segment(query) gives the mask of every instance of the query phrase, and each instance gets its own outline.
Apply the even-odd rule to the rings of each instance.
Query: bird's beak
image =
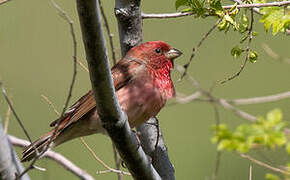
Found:
[[[166,51],[165,55],[168,59],[172,60],[182,55],[182,52],[180,50],[173,48],[172,48],[167,52]]]

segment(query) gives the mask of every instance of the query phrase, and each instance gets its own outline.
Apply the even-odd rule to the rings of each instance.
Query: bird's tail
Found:
[[[33,159],[36,155],[36,151],[41,154],[46,148],[50,140],[53,133],[53,131],[50,131],[50,132],[41,137],[32,143],[24,149],[22,155],[21,162],[29,161]],[[50,148],[54,146],[53,140],[50,145]]]

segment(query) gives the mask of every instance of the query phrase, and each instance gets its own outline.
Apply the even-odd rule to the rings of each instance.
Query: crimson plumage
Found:
[[[174,85],[171,79],[170,73],[173,68],[173,60],[182,54],[179,50],[172,48],[169,45],[162,41],[151,41],[132,48],[116,65],[112,67],[112,75],[117,97],[122,109],[126,112],[130,126],[135,127],[146,121],[151,117],[156,116],[166,103],[166,101],[175,95]],[[91,89],[89,92],[79,99],[76,103],[72,105],[60,120],[55,137],[50,137],[53,135],[54,129],[37,140],[27,147],[23,152],[22,162],[32,159],[35,155],[34,147],[36,147],[40,153],[47,144],[49,139],[52,138],[52,142],[50,147],[54,147],[74,138],[97,133],[106,133],[102,126],[101,122],[96,111],[96,103]],[[57,120],[50,124],[54,127],[57,121]]]

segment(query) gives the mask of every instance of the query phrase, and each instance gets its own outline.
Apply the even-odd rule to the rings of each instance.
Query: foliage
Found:
[[[175,5],[176,9],[179,9],[181,7],[187,7],[183,9],[182,8],[181,12],[191,12],[197,17],[202,17],[204,18],[210,16],[216,16],[223,19],[220,25],[219,24],[219,29],[227,32],[232,25],[234,30],[237,30],[242,33],[246,31],[248,27],[249,23],[248,19],[245,12],[241,13],[239,9],[236,8],[237,4],[236,2],[230,10],[224,10],[220,0],[176,0]],[[261,17],[260,22],[264,24],[265,31],[268,31],[272,26],[272,34],[275,35],[279,32],[284,32],[288,29],[290,29],[290,13],[289,8],[285,7],[264,7],[260,9]],[[255,3],[267,3],[267,0],[246,0],[242,2],[250,4]],[[238,13],[241,17],[239,21],[235,18]]]
[[[250,25],[247,8],[245,11],[240,11],[237,7],[237,3],[234,4],[232,8],[228,10],[224,10],[220,0],[176,0],[175,5],[176,9],[180,9],[182,7],[186,7],[183,9],[181,9],[181,12],[192,12],[196,17],[200,17],[205,18],[209,16],[214,16],[222,19],[220,23],[219,22],[218,29],[221,31],[228,32],[232,26],[233,31],[239,32],[242,36],[240,42],[241,44],[251,36],[257,35],[258,34],[249,27]],[[272,26],[272,34],[275,35],[279,32],[284,32],[288,29],[290,29],[290,12],[288,8],[284,7],[263,7],[265,8],[260,8],[260,12],[262,15],[259,21],[264,24],[265,31],[268,31]],[[246,50],[236,46],[231,49],[231,54],[234,58],[238,58]],[[258,58],[258,52],[251,50],[247,55],[250,62],[255,63]],[[253,3],[266,3],[266,0],[254,0],[256,1],[248,0],[242,1],[249,4]]]
[[[220,151],[224,150],[231,151],[235,151],[239,153],[248,153],[251,149],[260,148],[266,148],[274,150],[278,147],[284,148],[290,156],[290,143],[287,138],[284,132],[286,124],[286,122],[282,120],[282,114],[279,108],[271,111],[267,114],[266,118],[259,117],[257,122],[250,124],[242,124],[237,127],[235,131],[232,132],[227,126],[226,124],[214,125],[212,128],[214,132],[214,136],[212,138],[212,142],[217,144],[217,149]],[[267,173],[264,177],[268,180],[280,180],[280,177],[273,174]],[[290,169],[290,165],[289,163],[286,169]],[[285,174],[285,179],[289,178]]]
[[[276,109],[267,114],[266,119],[262,117],[259,117],[257,122],[250,124],[243,124],[239,125],[233,133],[225,124],[221,124],[217,126],[212,126],[215,133],[211,141],[218,144],[217,150],[223,150],[236,151],[242,153],[247,153],[250,149],[258,147],[264,147],[268,148],[273,149],[284,146],[289,153],[289,146],[287,142],[287,139],[284,133],[285,123],[282,119],[282,114],[280,110]]]
[[[268,7],[266,8],[262,8],[261,11],[261,13],[263,13],[262,19],[261,17],[260,22],[264,24],[264,27],[267,32],[272,26],[272,34],[275,35],[279,32],[284,32],[287,30],[285,29],[290,29],[290,13],[289,9],[285,8],[277,7]]]

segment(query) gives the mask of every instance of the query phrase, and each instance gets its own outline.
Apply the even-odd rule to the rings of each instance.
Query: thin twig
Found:
[[[182,75],[181,76],[180,81],[187,73],[187,69],[188,71],[189,66],[198,50],[202,44],[205,40],[218,25],[222,20],[222,18],[218,20],[209,30],[205,35],[204,33],[204,35],[195,48],[193,48],[192,53],[189,60],[183,67],[184,67],[184,71]]]
[[[201,97],[202,93],[199,91],[197,91],[192,94],[184,97],[178,96],[177,95],[175,99],[176,103],[183,104],[193,101]]]
[[[49,97],[44,96],[46,95],[41,95],[41,96],[49,105],[58,116],[61,114],[57,111],[57,110],[54,105],[48,98]]]
[[[250,165],[249,174],[249,180],[252,180],[252,165]]]
[[[77,61],[77,62],[85,71],[89,72],[88,68],[80,61]]]
[[[246,65],[250,58],[250,46],[253,36],[253,30],[254,16],[253,9],[251,9],[251,20],[249,30],[248,36],[249,36],[248,44],[246,48],[246,57],[238,72],[237,72],[233,75],[229,77],[225,80],[220,83],[223,84],[239,76],[240,74],[244,69]]]
[[[11,113],[11,109],[9,105],[8,104],[8,108],[5,118],[4,127],[4,131],[7,135],[9,123]]]
[[[44,158],[48,158],[55,161],[66,169],[74,174],[80,178],[86,180],[94,180],[94,178],[85,171],[81,169],[69,160],[60,154],[56,152],[49,150],[43,155]],[[20,147],[25,147],[29,145],[31,143],[27,141],[16,137],[11,135],[8,135],[9,141],[14,145]]]
[[[64,10],[59,7],[53,0],[51,0],[52,5],[55,7],[60,14],[61,17],[69,24],[70,28],[70,30],[73,42],[73,63],[74,61],[73,69],[73,73],[72,80],[70,85],[69,92],[64,105],[62,112],[60,116],[61,117],[63,116],[67,108],[72,95],[72,91],[75,83],[77,72],[77,44],[76,37],[74,29],[73,22],[71,19]],[[53,138],[56,134],[58,130],[60,120],[62,119],[60,117],[56,123],[55,128],[52,135],[47,144],[42,152],[38,154],[38,152],[36,155],[29,165],[18,177],[19,178],[24,174],[28,172],[29,170],[33,169],[33,166],[39,157],[43,155],[49,148],[51,143],[52,143]],[[37,148],[36,151],[37,153]]]
[[[153,18],[158,19],[175,18],[187,16],[194,15],[194,13],[190,12],[184,12],[186,13],[180,12],[176,13],[170,13],[154,14],[150,14],[142,13],[142,18],[144,19],[148,19]],[[279,2],[261,3],[245,4],[241,4],[236,6],[238,8],[258,8],[265,7],[282,6],[288,6],[290,3],[290,1],[283,1]],[[234,7],[235,5],[225,5],[227,6],[222,6],[223,9],[230,9]],[[254,9],[254,11],[259,12],[257,9]]]
[[[257,104],[262,103],[273,102],[285,99],[290,98],[290,91],[288,91],[286,92],[280,93],[272,95],[259,97],[247,98],[238,99],[228,100],[227,101],[232,104],[236,105],[240,105]]]
[[[131,175],[129,172],[125,172],[120,170],[116,170],[116,169],[110,167],[100,159],[90,147],[85,141],[83,138],[80,138],[81,141],[90,152],[93,156],[95,160],[96,160],[104,167],[109,170],[108,172],[120,173],[122,174],[131,176]],[[98,173],[99,175],[99,172]]]
[[[214,172],[212,176],[212,180],[216,180],[216,179],[218,175],[220,164],[222,152],[221,151],[217,151],[216,156],[215,168]],[[218,109],[216,105],[217,104],[212,103],[214,109],[215,119],[216,126],[218,129],[220,122],[220,117]]]
[[[262,13],[261,13],[259,8],[255,7],[252,9],[258,14],[262,15]],[[246,4],[241,0],[232,0],[230,1],[236,2],[240,4]]]
[[[1,5],[10,1],[12,0],[0,0],[0,5]]]
[[[267,44],[263,43],[262,42],[262,46],[267,55],[276,60],[282,63],[285,63],[290,64],[290,58],[288,58],[282,57],[272,50]]]
[[[119,156],[118,155],[117,149],[116,148],[114,144],[112,143],[113,152],[114,156],[115,166],[116,164],[116,170],[120,170],[121,166],[121,160]],[[123,176],[122,173],[117,173],[118,180],[123,180]]]
[[[74,27],[73,22],[71,19],[64,10],[60,7],[52,0],[51,1],[52,5],[57,9],[60,14],[61,17],[69,24],[70,28],[70,30],[73,42],[73,60],[74,64],[73,69],[73,73],[72,80],[70,84],[69,92],[64,105],[61,115],[62,116],[65,112],[67,108],[72,95],[73,88],[75,83],[77,72],[77,42]]]
[[[212,178],[212,180],[216,180],[216,179],[218,175],[220,164],[222,152],[221,151],[217,151],[216,153],[216,157],[215,168]]]
[[[290,172],[283,170],[282,169],[271,166],[270,165],[260,161],[254,158],[249,155],[245,154],[240,154],[241,157],[247,159],[248,159],[254,163],[266,168],[271,170],[275,172],[281,173],[286,175],[290,175]]]
[[[178,12],[176,13],[172,13],[156,14],[152,14],[142,13],[142,18],[145,19],[150,19],[154,18],[159,19],[177,18],[179,17],[190,16],[194,14],[191,12]]]
[[[108,21],[105,14],[101,1],[102,0],[99,0],[99,3],[102,16],[104,23],[105,28],[107,32],[107,34],[109,38],[110,45],[112,54],[113,64],[115,65],[117,60],[116,59],[116,55],[114,46],[113,41],[113,35],[110,30]]]
[[[259,3],[245,4],[241,4],[236,6],[236,8],[251,8],[258,7],[256,8],[266,7],[281,6],[288,6],[290,3],[290,1],[283,1],[279,2],[275,2],[263,3]],[[226,5],[228,6],[223,6],[223,9],[230,9],[235,6],[233,5]]]
[[[254,116],[241,110],[234,106],[230,104],[224,99],[220,99],[219,98],[218,103],[226,109],[230,110],[236,114],[237,115],[252,122],[256,122],[257,121],[257,117]]]
[[[9,98],[7,94],[3,83],[0,80],[0,86],[2,90],[2,93],[11,110],[16,119],[21,127],[27,138],[31,143],[32,141],[27,131],[24,126],[24,125],[21,120],[17,114],[15,109],[12,104],[12,103]]]

